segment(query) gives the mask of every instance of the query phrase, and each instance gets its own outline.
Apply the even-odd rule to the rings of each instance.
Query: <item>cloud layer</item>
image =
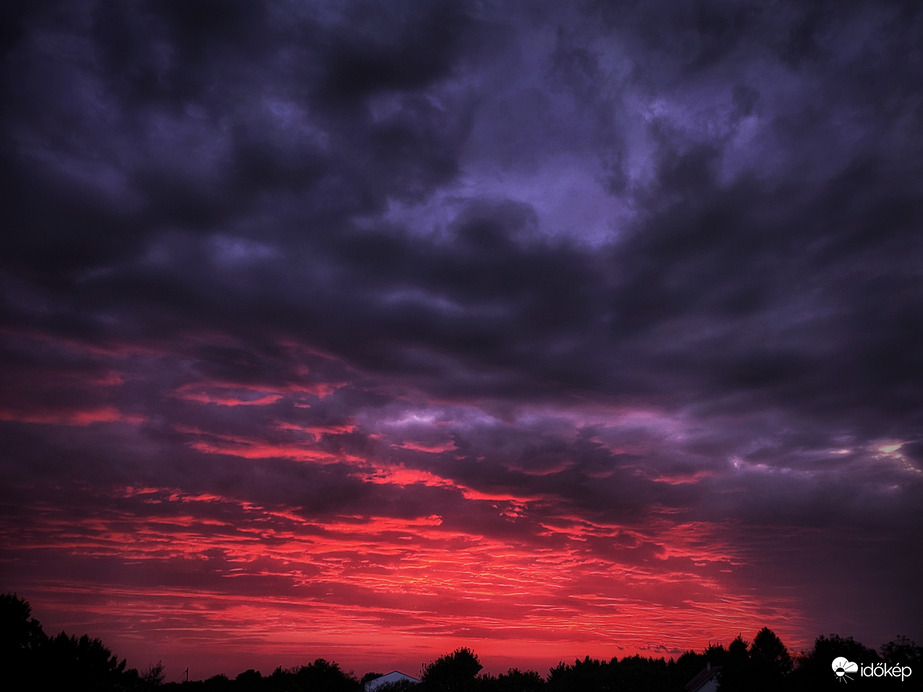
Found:
[[[494,3],[221,3],[12,3],[3,10],[0,280],[0,434],[3,440],[0,524],[4,586],[28,598],[47,627],[90,631],[138,666],[154,655],[181,671],[191,650],[229,674],[245,649],[264,668],[324,655],[353,666],[402,660],[409,669],[465,642],[489,662],[546,666],[573,655],[672,654],[769,625],[795,649],[832,630],[876,646],[902,632],[921,640],[919,531],[923,523],[923,379],[921,262],[923,101],[923,17],[916,3],[593,3],[569,6]]]

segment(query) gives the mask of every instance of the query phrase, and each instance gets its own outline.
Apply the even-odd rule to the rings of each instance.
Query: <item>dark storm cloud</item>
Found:
[[[196,503],[197,518],[232,523],[245,504],[319,523],[346,517],[424,519],[438,514],[441,530],[560,550],[575,540],[547,527],[580,520],[603,532],[586,541],[587,554],[633,565],[675,564],[656,520],[723,525],[713,538],[750,561],[735,576],[742,588],[775,588],[767,574],[803,593],[816,622],[822,622],[822,589],[839,566],[867,585],[880,573],[921,574],[920,558],[907,552],[920,528],[923,376],[921,262],[923,15],[915,3],[646,2],[519,6],[496,3],[308,3],[189,2],[10,4],[3,9],[0,280],[3,371],[0,417],[13,489],[4,491],[5,522],[56,499],[72,515],[94,501],[147,521],[182,506],[115,497],[127,487],[223,496],[225,504]],[[829,534],[827,569],[806,573],[804,554]],[[887,615],[868,616],[869,631],[883,637]],[[867,549],[840,550],[846,530]],[[863,554],[875,555],[877,568],[861,568]]]
[[[340,20],[349,26],[349,34],[332,37],[331,44],[325,51],[324,72],[319,91],[322,102],[353,102],[380,91],[412,91],[425,87],[447,75],[456,65],[471,19],[460,6],[450,3],[427,5],[404,2],[394,6],[355,5],[347,8]]]

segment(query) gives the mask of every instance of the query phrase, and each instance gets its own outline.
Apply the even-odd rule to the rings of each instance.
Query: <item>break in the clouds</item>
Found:
[[[161,658],[175,669],[285,666],[320,655],[354,666],[409,668],[459,645],[471,645],[489,665],[545,666],[574,655],[671,654],[770,626],[795,650],[832,631],[876,646],[902,633],[922,640],[923,416],[923,246],[923,14],[917,2],[494,3],[490,2],[8,2],[2,11],[2,235],[0,239],[0,384],[2,587],[25,596],[49,630],[89,631],[137,665]]]

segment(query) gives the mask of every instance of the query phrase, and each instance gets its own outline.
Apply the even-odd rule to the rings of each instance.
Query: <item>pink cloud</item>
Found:
[[[120,423],[141,424],[147,420],[146,416],[125,413],[112,406],[101,406],[87,409],[69,410],[26,410],[0,409],[0,420],[39,424],[74,426],[87,426],[99,423]]]

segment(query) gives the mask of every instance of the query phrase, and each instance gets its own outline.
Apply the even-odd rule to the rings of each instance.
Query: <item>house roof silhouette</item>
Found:
[[[364,692],[372,692],[380,687],[397,683],[402,683],[417,684],[421,680],[397,671],[393,671],[389,673],[373,679],[365,683],[364,688]]]
[[[720,670],[720,666],[713,667],[709,664],[684,686],[684,692],[696,692],[717,689],[717,675]]]

